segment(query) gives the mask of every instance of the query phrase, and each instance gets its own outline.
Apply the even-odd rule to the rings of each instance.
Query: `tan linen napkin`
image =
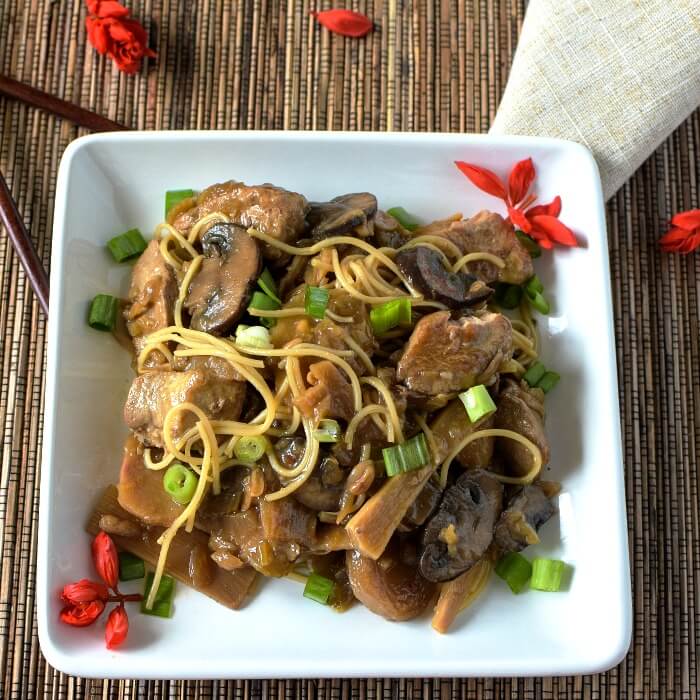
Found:
[[[490,133],[550,136],[574,140],[588,147],[593,153],[599,165],[606,199],[612,196],[643,162],[700,103],[700,0],[530,0],[509,79]]]

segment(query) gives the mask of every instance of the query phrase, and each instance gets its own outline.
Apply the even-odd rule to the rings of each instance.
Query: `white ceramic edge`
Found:
[[[68,145],[60,162],[57,179],[52,244],[46,383],[40,492],[37,573],[37,616],[40,647],[49,664],[62,672],[87,677],[77,657],[65,653],[55,645],[49,635],[47,600],[48,522],[53,501],[48,498],[53,486],[52,462],[54,433],[56,373],[58,361],[58,342],[64,288],[60,273],[63,262],[63,237],[67,182],[71,161],[82,148],[93,142],[131,140],[157,141],[199,138],[225,141],[233,138],[256,139],[301,140],[309,138],[316,140],[430,140],[459,141],[460,145],[490,141],[526,148],[529,143],[546,144],[579,152],[587,162],[595,188],[598,223],[603,234],[599,263],[609,281],[608,241],[601,182],[596,162],[588,149],[575,142],[547,137],[395,132],[225,131],[152,131],[148,132],[112,132],[83,136]],[[588,657],[558,667],[555,675],[600,673],[615,666],[625,657],[631,643],[632,627],[632,609],[626,512],[612,298],[611,286],[605,288],[605,304],[608,317],[608,333],[604,350],[607,357],[609,382],[607,399],[616,418],[613,433],[616,440],[614,477],[618,504],[619,525],[617,546],[622,566],[620,598],[625,600],[616,638],[602,634],[600,643]],[[241,678],[362,677],[540,676],[547,663],[544,658],[541,663],[529,662],[530,669],[515,664],[505,668],[496,660],[471,668],[467,659],[464,664],[442,663],[433,659],[425,666],[413,659],[387,673],[379,660],[351,672],[339,666],[325,667],[321,673],[298,665],[279,665],[271,676],[262,663],[236,675]],[[203,664],[197,679],[227,678],[226,671],[218,666]],[[184,679],[192,677],[185,674],[156,672],[142,677]],[[99,677],[120,678],[121,674],[100,673]]]

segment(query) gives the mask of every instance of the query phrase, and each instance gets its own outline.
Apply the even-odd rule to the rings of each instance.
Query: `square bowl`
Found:
[[[601,672],[622,660],[631,640],[631,600],[615,353],[604,208],[596,165],[586,149],[574,143],[541,138],[416,134],[228,132],[137,132],[94,135],[78,139],[67,148],[59,168],[54,225],[39,538],[38,617],[41,647],[49,662],[61,671],[82,676],[176,678],[553,675]],[[536,166],[539,201],[563,197],[562,218],[577,234],[583,246],[546,253],[535,265],[553,303],[551,315],[539,318],[543,363],[560,371],[563,380],[547,399],[551,461],[545,476],[562,482],[558,516],[543,527],[540,543],[527,554],[564,559],[575,569],[567,591],[553,594],[532,591],[516,596],[497,578],[445,636],[432,631],[428,616],[405,623],[391,623],[358,605],[341,615],[302,597],[299,584],[285,579],[264,582],[241,611],[231,611],[189,588],[179,586],[172,620],[132,614],[129,641],[117,652],[104,647],[102,623],[80,630],[60,624],[58,592],[66,582],[90,575],[89,540],[83,528],[99,492],[117,478],[123,440],[122,406],[132,377],[129,357],[108,334],[96,333],[86,325],[87,302],[98,292],[126,295],[130,266],[111,262],[104,243],[116,233],[137,226],[148,232],[162,219],[165,190],[195,188],[233,178],[250,183],[270,182],[320,200],[351,191],[373,191],[383,208],[400,205],[428,221],[459,211],[468,216],[484,207],[505,214],[501,202],[475,189],[453,166],[455,158],[479,164],[505,176],[515,162],[530,155]]]

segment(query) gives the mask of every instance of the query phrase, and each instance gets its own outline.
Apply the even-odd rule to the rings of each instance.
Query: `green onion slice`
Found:
[[[541,389],[545,394],[547,393],[556,386],[560,379],[560,375],[556,372],[552,371],[547,371],[541,378],[537,383],[536,386]]]
[[[535,274],[528,280],[524,286],[525,292],[530,296],[534,296],[536,293],[540,293],[544,291],[544,287],[539,277]]]
[[[116,262],[121,262],[129,260],[138,256],[146,249],[147,244],[138,228],[133,228],[111,239],[107,242],[107,246]]]
[[[410,231],[414,231],[420,224],[419,220],[414,216],[409,213],[402,207],[393,207],[386,212],[398,221],[402,227]]]
[[[165,216],[167,217],[168,214],[173,207],[182,201],[195,195],[195,192],[191,189],[184,189],[182,190],[170,190],[165,192]]]
[[[102,331],[112,331],[115,327],[119,305],[119,300],[111,295],[103,294],[98,294],[92,301],[90,305],[88,317],[88,325],[94,329]]]
[[[517,230],[515,233],[519,241],[527,251],[532,259],[539,258],[542,254],[542,248],[533,239],[526,235],[523,231]]]
[[[313,572],[308,578],[304,587],[303,596],[327,606],[334,587],[334,581]]]
[[[269,330],[263,326],[248,326],[240,324],[236,329],[235,338],[238,345],[264,349],[268,349],[274,347],[271,342]]]
[[[264,293],[259,291],[255,291],[249,304],[249,309],[254,309],[260,311],[278,310],[281,306],[281,304]],[[271,318],[261,317],[261,321],[265,326],[270,327],[275,324],[275,319]]]
[[[267,296],[281,304],[281,300],[278,295],[277,286],[273,277],[268,268],[265,268],[258,279],[257,283],[260,288]]]
[[[518,553],[510,552],[501,558],[497,563],[495,567],[495,573],[506,582],[514,594],[521,592],[526,585],[532,574],[532,565],[525,557]]]
[[[532,306],[539,312],[544,315],[549,314],[550,310],[550,306],[547,300],[543,297],[541,293],[538,292],[531,296],[528,293],[528,298]]]
[[[508,309],[512,309],[517,308],[521,301],[523,293],[522,287],[515,285],[504,283],[498,283],[496,286],[494,298],[497,303],[503,308]]]
[[[164,574],[161,578],[160,583],[155,598],[154,603],[151,609],[146,608],[146,602],[149,596],[151,587],[153,586],[154,574],[150,572],[146,575],[144,594],[141,603],[141,612],[145,614],[161,617],[168,618],[172,617],[172,606],[175,588],[175,580],[170,576]]]
[[[419,468],[427,464],[431,458],[428,450],[424,433],[421,432],[404,443],[383,449],[382,453],[387,476],[392,477],[403,472],[408,472]]]
[[[197,478],[191,470],[180,463],[173,463],[166,471],[163,477],[163,485],[164,489],[171,497],[175,502],[181,505],[185,505],[189,503],[194,495],[197,485]]]
[[[341,429],[339,423],[335,420],[329,419],[325,419],[320,421],[317,428],[313,431],[313,435],[319,442],[326,443],[335,443],[339,441],[341,436]]]
[[[145,566],[144,561],[135,555],[129,552],[119,552],[118,556],[119,562],[119,580],[126,581],[140,579],[145,576]]]
[[[491,397],[488,391],[484,385],[477,385],[461,393],[459,396],[464,405],[470,421],[474,423],[486,416],[496,411],[496,406]]]
[[[538,361],[529,368],[523,376],[523,378],[531,387],[535,387],[544,376],[546,372],[546,368],[542,363]]]
[[[329,291],[324,288],[307,286],[305,293],[305,310],[306,314],[318,319],[323,319],[329,300]]]
[[[246,462],[255,462],[262,458],[266,451],[268,444],[267,438],[263,436],[245,436],[238,439],[234,446],[234,453],[237,459]]]
[[[532,576],[530,584],[531,588],[542,591],[555,592],[560,590],[562,577],[567,565],[563,561],[541,558],[535,558],[532,563]]]
[[[373,330],[376,335],[380,335],[393,328],[400,325],[410,325],[412,318],[412,311],[410,299],[407,297],[395,299],[375,307],[370,312],[370,320]]]

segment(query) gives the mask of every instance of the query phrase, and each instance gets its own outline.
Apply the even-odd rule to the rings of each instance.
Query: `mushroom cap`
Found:
[[[334,236],[347,234],[353,232],[356,228],[367,224],[367,221],[377,212],[377,201],[374,195],[367,192],[347,194],[336,197],[329,202],[311,202],[306,218],[311,238],[315,241]]]

